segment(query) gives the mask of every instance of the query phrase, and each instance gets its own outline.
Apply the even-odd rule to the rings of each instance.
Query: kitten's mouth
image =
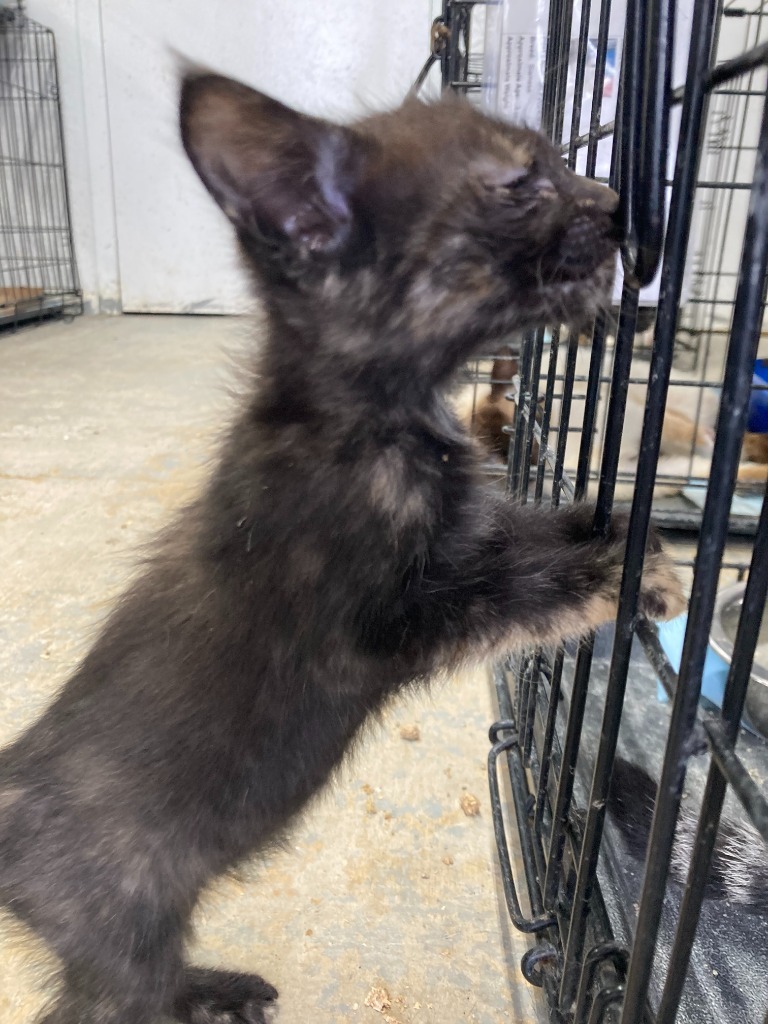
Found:
[[[589,259],[577,264],[563,266],[540,286],[539,294],[548,319],[553,317],[564,323],[575,324],[588,321],[609,304],[615,275],[617,245],[606,244]]]
[[[622,238],[622,231],[612,219],[606,218],[607,223],[599,224],[591,217],[584,217],[574,221],[562,238],[556,252],[549,258],[552,284],[588,282],[597,275],[602,276],[602,270],[606,264],[613,264]]]
[[[606,269],[613,271],[617,247],[605,245],[596,253],[590,253],[589,258],[577,262],[561,264],[553,275],[552,283],[556,285],[563,284],[576,285],[582,283],[587,283],[598,277],[603,277]]]

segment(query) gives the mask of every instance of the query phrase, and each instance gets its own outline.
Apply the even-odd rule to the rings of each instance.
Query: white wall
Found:
[[[346,116],[396,103],[404,94],[428,55],[431,0],[391,0],[386,5],[366,0],[335,0],[327,5],[306,0],[161,0],[28,0],[28,14],[56,32],[74,234],[82,287],[89,310],[133,310],[225,312],[244,308],[245,284],[233,260],[230,231],[187,165],[177,140],[175,67],[171,49],[244,80],[312,113]]]

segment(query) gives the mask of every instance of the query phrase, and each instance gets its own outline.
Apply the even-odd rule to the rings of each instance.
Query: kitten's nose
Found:
[[[580,178],[577,200],[580,206],[594,206],[606,213],[614,213],[618,208],[618,197],[611,188],[589,178]]]
[[[594,207],[608,214],[612,214],[618,209],[619,199],[617,193],[607,186],[588,178],[578,176],[573,189],[574,197],[579,206],[588,207]]]

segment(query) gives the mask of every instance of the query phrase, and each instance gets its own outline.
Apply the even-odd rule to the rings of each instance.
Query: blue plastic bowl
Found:
[[[729,668],[728,663],[714,651],[708,647],[702,677],[701,696],[716,706],[721,708]],[[659,640],[673,668],[679,672],[687,622],[687,613],[672,620],[658,624]],[[662,703],[668,700],[666,692],[660,683],[658,683],[657,696]]]
[[[729,663],[714,650],[708,646],[702,676],[701,697],[704,702],[708,701],[717,708],[722,708],[723,698],[729,670]],[[661,645],[675,671],[679,672],[687,622],[687,613],[672,620],[658,624],[658,632]],[[668,700],[667,694],[661,683],[657,681],[657,700],[665,704]],[[742,719],[742,726],[755,735],[763,735],[752,725],[745,713]]]
[[[757,359],[754,364],[753,383],[748,412],[747,430],[754,433],[768,433],[768,390],[764,390],[768,385],[768,359]]]

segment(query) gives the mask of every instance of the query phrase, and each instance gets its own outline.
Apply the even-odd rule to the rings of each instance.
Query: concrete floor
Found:
[[[493,849],[485,766],[487,726],[495,716],[486,675],[480,672],[459,677],[427,696],[417,695],[393,710],[348,767],[341,782],[312,808],[294,834],[292,848],[251,866],[240,879],[223,881],[203,899],[198,916],[194,960],[261,972],[281,990],[282,1021],[293,1024],[311,1019],[336,1024],[456,1024],[460,1022],[529,1024],[543,1015],[535,993],[521,978],[518,963],[526,942],[507,927]],[[89,637],[130,573],[137,549],[198,484],[228,406],[225,384],[232,379],[230,352],[243,348],[252,330],[248,322],[215,318],[123,317],[81,319],[0,337],[0,547],[3,569],[0,615],[0,741],[6,742],[35,717],[86,650]],[[29,1024],[46,995],[44,956],[32,941],[0,919],[0,1022]],[[392,1005],[385,1013],[364,1004],[372,987],[386,988]],[[480,815],[466,817],[459,802],[466,792],[479,798]],[[418,724],[421,740],[402,740],[400,727]]]

